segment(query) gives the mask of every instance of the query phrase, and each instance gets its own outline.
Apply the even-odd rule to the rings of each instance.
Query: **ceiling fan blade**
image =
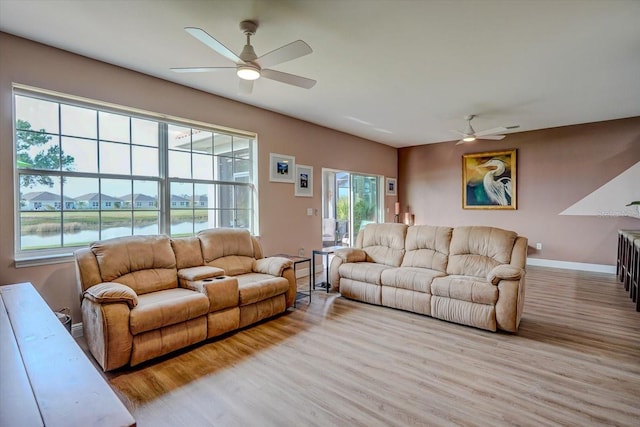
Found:
[[[476,139],[491,140],[501,140],[505,138],[505,135],[488,135],[480,136],[476,135]]]
[[[171,68],[172,71],[180,73],[195,73],[210,72],[229,69],[236,69],[236,67],[185,67],[183,68]]]
[[[460,140],[455,144],[456,146],[459,145],[466,143],[468,141],[465,141],[462,139]]]
[[[313,52],[310,46],[302,40],[298,40],[293,42],[260,56],[255,62],[259,64],[261,68],[266,68],[292,60],[304,56]]]
[[[186,27],[185,31],[198,40],[221,55],[235,63],[245,63],[237,55],[202,29],[194,27]]]
[[[499,134],[504,132],[508,130],[507,128],[503,127],[495,127],[497,128],[493,128],[485,130],[479,131],[475,133],[476,137],[481,136],[496,134]]]
[[[461,131],[457,130],[451,130],[449,131],[462,136],[467,136],[467,134]]]
[[[519,125],[512,125],[514,126],[500,127],[494,128],[486,130],[481,131],[476,133],[476,136],[481,136],[495,134],[499,134],[507,131],[510,130],[516,129],[520,127]]]
[[[308,89],[312,88],[316,84],[315,80],[274,70],[268,69],[263,69],[261,72],[262,77],[303,88]]]
[[[252,93],[254,84],[254,80],[251,80],[239,79],[239,93],[242,94],[248,95]]]

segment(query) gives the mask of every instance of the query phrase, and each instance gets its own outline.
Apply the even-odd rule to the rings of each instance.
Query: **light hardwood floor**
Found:
[[[314,292],[311,306],[303,299],[296,310],[215,341],[208,342],[143,365],[105,374],[141,426],[451,426],[569,425],[574,426],[607,425],[640,426],[640,316],[614,275],[532,267],[528,268],[525,310],[518,334],[488,332],[406,312],[354,302],[323,291]],[[307,282],[305,277],[299,281],[301,289]]]

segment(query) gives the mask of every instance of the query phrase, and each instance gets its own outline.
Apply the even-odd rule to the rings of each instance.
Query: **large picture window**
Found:
[[[14,87],[16,202],[16,259],[53,255],[69,255],[74,248],[98,240],[121,236],[164,233],[174,237],[191,235],[205,228],[224,227],[245,228],[256,234],[255,135],[177,119],[173,120],[161,119],[152,113],[143,114],[87,101]]]

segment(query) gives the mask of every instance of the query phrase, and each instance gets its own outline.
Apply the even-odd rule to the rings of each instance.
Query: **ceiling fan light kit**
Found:
[[[260,72],[257,68],[250,65],[244,65],[237,68],[237,76],[242,79],[247,80],[256,80],[261,76]]]
[[[519,125],[515,125],[504,127],[499,127],[476,132],[472,126],[470,121],[477,116],[472,114],[464,117],[467,122],[467,126],[464,132],[453,130],[452,132],[456,133],[462,136],[462,139],[455,144],[458,145],[468,142],[472,142],[479,139],[492,140],[500,140],[506,137],[500,133],[506,132],[506,131],[519,128]]]
[[[185,27],[186,32],[217,53],[235,63],[236,74],[240,79],[240,93],[249,94],[253,91],[253,81],[262,77],[272,80],[302,88],[309,89],[316,84],[315,80],[266,68],[307,55],[313,52],[309,45],[300,39],[258,57],[249,39],[257,32],[258,22],[250,20],[240,22],[240,28],[246,36],[246,43],[240,55],[236,54],[210,35],[200,28],[192,27]],[[171,68],[172,71],[181,73],[206,72],[233,69],[233,67],[188,67],[186,68]]]

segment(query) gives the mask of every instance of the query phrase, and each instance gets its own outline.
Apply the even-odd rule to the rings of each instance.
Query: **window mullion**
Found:
[[[168,124],[164,122],[158,122],[159,130],[158,135],[159,155],[160,169],[159,167],[160,179],[159,199],[160,216],[159,220],[160,224],[160,232],[164,234],[170,234],[170,210],[171,206],[170,187],[168,165],[168,158],[169,154],[168,149]]]

